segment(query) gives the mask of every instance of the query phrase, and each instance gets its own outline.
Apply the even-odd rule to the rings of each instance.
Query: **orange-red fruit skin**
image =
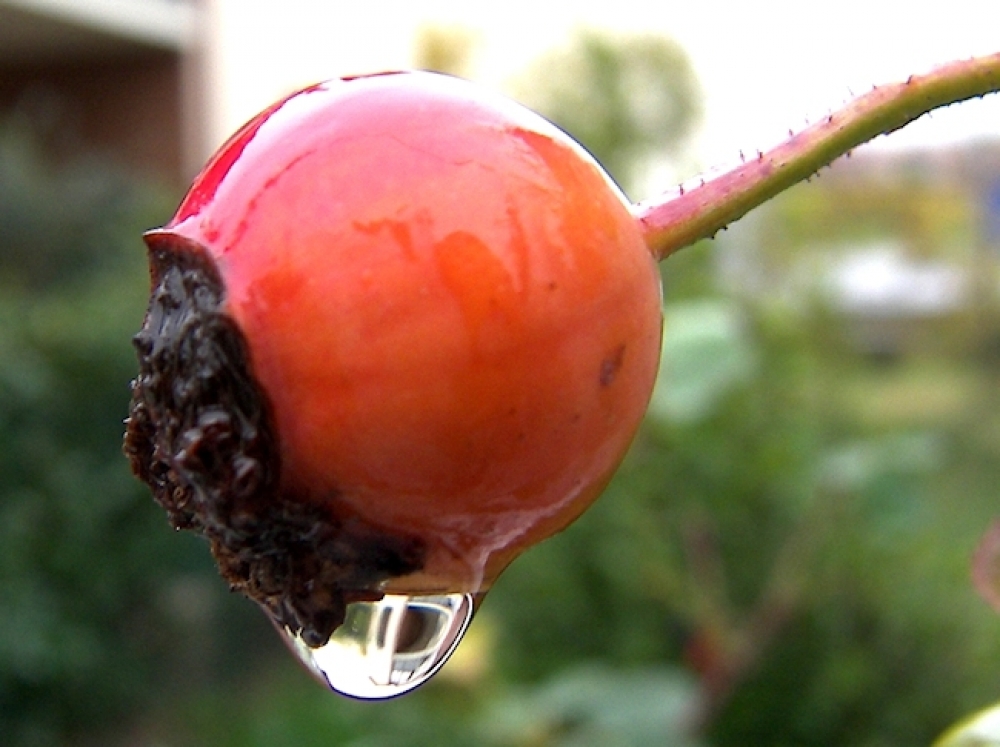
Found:
[[[593,161],[558,130],[527,110],[462,81],[432,74],[400,73],[329,82],[295,93],[249,122],[209,162],[168,226],[149,235],[150,244],[175,234],[203,245],[217,264],[226,285],[226,311],[234,317],[250,345],[251,365],[273,408],[280,447],[283,488],[329,506],[341,518],[357,517],[387,531],[422,536],[430,551],[425,572],[389,583],[389,590],[476,590],[487,585],[518,552],[567,525],[597,497],[625,453],[645,410],[659,360],[661,298],[657,267],[623,198]]]

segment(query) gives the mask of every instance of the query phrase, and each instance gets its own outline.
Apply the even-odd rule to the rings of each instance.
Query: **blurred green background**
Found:
[[[275,745],[489,745],[519,747],[606,745],[924,745],[960,716],[1000,698],[1000,619],[973,590],[969,567],[978,540],[993,519],[1000,466],[1000,300],[997,296],[1000,240],[993,214],[1000,159],[988,146],[943,155],[859,155],[757,211],[714,241],[685,250],[663,264],[666,324],[663,368],[644,428],[608,493],[569,530],[526,554],[499,579],[455,658],[434,681],[415,694],[382,705],[347,701],[326,693],[300,669],[253,605],[226,592],[201,541],[172,531],[144,487],[131,478],[119,444],[135,362],[129,340],[141,322],[148,284],[140,233],[167,220],[180,195],[71,138],[74,124],[26,99],[9,108],[0,122],[0,744],[10,747],[73,745],[268,747]],[[664,164],[680,164],[699,115],[698,86],[681,50],[662,38],[580,35],[575,45],[527,72],[516,95],[576,135],[628,190],[641,190]],[[460,71],[464,41],[452,32],[430,30],[421,41],[424,67]]]

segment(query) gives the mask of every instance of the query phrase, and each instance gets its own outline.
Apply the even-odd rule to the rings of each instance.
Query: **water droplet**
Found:
[[[377,700],[392,698],[407,693],[427,681],[438,672],[461,641],[477,607],[477,598],[470,594],[420,595],[399,595],[387,594],[380,601],[350,603],[347,608],[345,620],[325,645],[314,648],[309,646],[297,635],[287,630],[283,631],[300,660],[335,692],[355,698]]]

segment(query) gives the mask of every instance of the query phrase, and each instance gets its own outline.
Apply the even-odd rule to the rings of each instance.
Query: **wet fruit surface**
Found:
[[[217,311],[238,335],[249,385],[263,404],[274,449],[264,474],[248,473],[253,495],[239,504],[266,526],[285,516],[309,516],[309,530],[342,545],[336,562],[359,563],[370,573],[339,568],[324,592],[340,598],[332,606],[381,595],[481,593],[520,551],[566,526],[597,497],[624,454],[642,417],[655,376],[660,342],[660,293],[657,269],[624,199],[593,161],[558,130],[528,111],[464,82],[432,74],[390,74],[326,83],[292,95],[248,123],[211,160],[168,225],[148,235],[157,283],[174,266],[198,254],[220,281]],[[152,485],[186,452],[157,442],[163,421],[151,422],[140,390],[129,427],[135,470]],[[303,559],[278,563],[295,593],[316,601],[323,574]],[[147,362],[162,328],[154,302],[137,346]],[[198,493],[200,479],[177,469],[160,494]],[[238,550],[237,576],[261,561],[252,548]],[[307,566],[316,583],[295,588],[295,574]],[[297,519],[286,524],[285,546],[296,546]],[[234,584],[261,602],[249,581]],[[153,469],[153,455],[173,451]],[[330,635],[324,629],[311,638],[319,644]],[[285,627],[309,631],[301,620]],[[240,480],[238,466],[225,473]]]

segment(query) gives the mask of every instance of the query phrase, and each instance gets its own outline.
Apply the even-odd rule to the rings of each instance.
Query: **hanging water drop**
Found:
[[[381,600],[349,603],[344,622],[323,646],[311,647],[299,636],[286,628],[282,631],[294,651],[307,668],[334,691],[345,696],[369,700],[384,700],[407,693],[426,682],[438,672],[462,640],[477,607],[477,599],[472,594],[414,595],[387,594]]]

